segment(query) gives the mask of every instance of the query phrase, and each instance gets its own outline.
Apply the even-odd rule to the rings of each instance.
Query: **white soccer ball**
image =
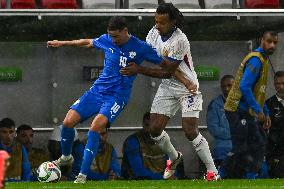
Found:
[[[60,180],[61,176],[61,172],[58,166],[55,164],[51,162],[45,162],[41,164],[37,170],[37,177],[40,182],[58,182]]]

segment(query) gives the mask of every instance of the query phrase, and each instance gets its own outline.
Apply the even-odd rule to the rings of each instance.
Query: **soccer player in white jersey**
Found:
[[[169,135],[164,130],[170,118],[174,116],[178,109],[181,108],[182,112],[182,127],[188,140],[192,143],[198,155],[207,168],[207,173],[204,177],[208,180],[215,180],[219,178],[218,173],[213,161],[209,148],[208,143],[198,130],[198,122],[199,114],[202,109],[202,96],[198,89],[199,85],[196,73],[194,69],[190,49],[190,45],[186,35],[178,28],[181,28],[183,23],[183,16],[181,12],[170,3],[161,3],[156,11],[155,17],[156,25],[150,30],[146,39],[147,43],[151,45],[162,57],[172,62],[178,62],[179,66],[176,72],[182,73],[184,77],[180,77],[180,74],[176,74],[175,77],[168,79],[163,79],[155,96],[151,109],[151,117],[150,130],[152,138],[169,157],[172,163],[167,167],[164,173],[164,178],[167,179],[173,175],[176,167],[182,158],[182,154],[175,149],[171,143]],[[153,69],[131,64],[129,67],[124,68],[126,71],[139,73],[150,76]]]

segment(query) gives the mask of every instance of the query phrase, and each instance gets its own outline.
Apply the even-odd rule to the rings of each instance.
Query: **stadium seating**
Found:
[[[199,1],[197,0],[173,0],[169,1],[165,1],[168,2],[172,2],[175,6],[176,7],[179,9],[200,9]]]
[[[12,9],[32,9],[36,8],[36,4],[35,0],[10,0],[10,4]]]
[[[158,6],[158,1],[156,0],[150,0],[152,1],[146,0],[124,0],[124,8],[135,9],[156,9]]]
[[[245,0],[245,7],[251,9],[256,8],[254,9],[259,8],[278,8],[280,7],[279,0]]]
[[[6,0],[1,0],[0,8],[5,9],[6,7]]]
[[[205,2],[205,8],[208,9],[231,9],[232,7],[232,0],[204,0]]]
[[[42,0],[42,7],[48,9],[76,9],[78,6],[76,0]]]
[[[1,5],[0,7],[4,9],[7,7],[14,9],[34,9],[36,8],[36,4],[35,0],[10,0],[10,6],[7,6],[7,1],[5,0],[1,0]]]
[[[119,1],[115,0],[82,0],[82,8],[87,9],[116,9],[114,8],[119,7]]]

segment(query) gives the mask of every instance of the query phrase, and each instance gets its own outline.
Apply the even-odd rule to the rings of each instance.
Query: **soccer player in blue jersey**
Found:
[[[154,49],[144,42],[133,36],[128,33],[127,24],[123,17],[112,17],[108,23],[107,34],[104,34],[97,38],[91,39],[84,39],[68,41],[59,41],[55,40],[46,42],[48,47],[53,47],[70,46],[94,48],[103,50],[105,55],[103,72],[95,82],[92,87],[83,94],[70,108],[63,122],[63,126],[61,136],[62,156],[54,162],[59,166],[69,165],[73,162],[73,158],[71,154],[72,145],[74,137],[74,127],[79,123],[97,114],[91,124],[88,134],[88,140],[84,152],[83,160],[80,172],[74,183],[85,183],[87,174],[90,168],[91,163],[96,155],[100,141],[99,133],[114,121],[127,104],[131,93],[132,85],[136,75],[130,76],[123,76],[119,71],[132,62],[134,62],[139,65],[145,60],[160,65],[160,68],[154,69],[152,76],[164,78],[169,78],[178,66],[178,63],[174,63],[166,61],[159,57]]]

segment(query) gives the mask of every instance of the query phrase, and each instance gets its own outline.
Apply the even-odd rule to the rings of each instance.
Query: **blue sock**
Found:
[[[225,168],[221,167],[218,169],[218,173],[222,179],[225,178],[226,174],[224,169]]]
[[[246,174],[246,178],[249,179],[256,179],[258,175],[257,173],[251,172],[247,172]]]
[[[62,155],[67,156],[71,154],[72,152],[72,148],[75,135],[75,131],[74,128],[70,128],[66,127],[63,125],[62,124],[61,139],[61,143]]]
[[[83,161],[81,167],[80,173],[87,175],[87,173],[88,173],[93,160],[95,157],[97,153],[99,147],[100,141],[100,136],[97,132],[93,131],[89,131],[88,134],[88,138],[86,146],[84,152]]]

